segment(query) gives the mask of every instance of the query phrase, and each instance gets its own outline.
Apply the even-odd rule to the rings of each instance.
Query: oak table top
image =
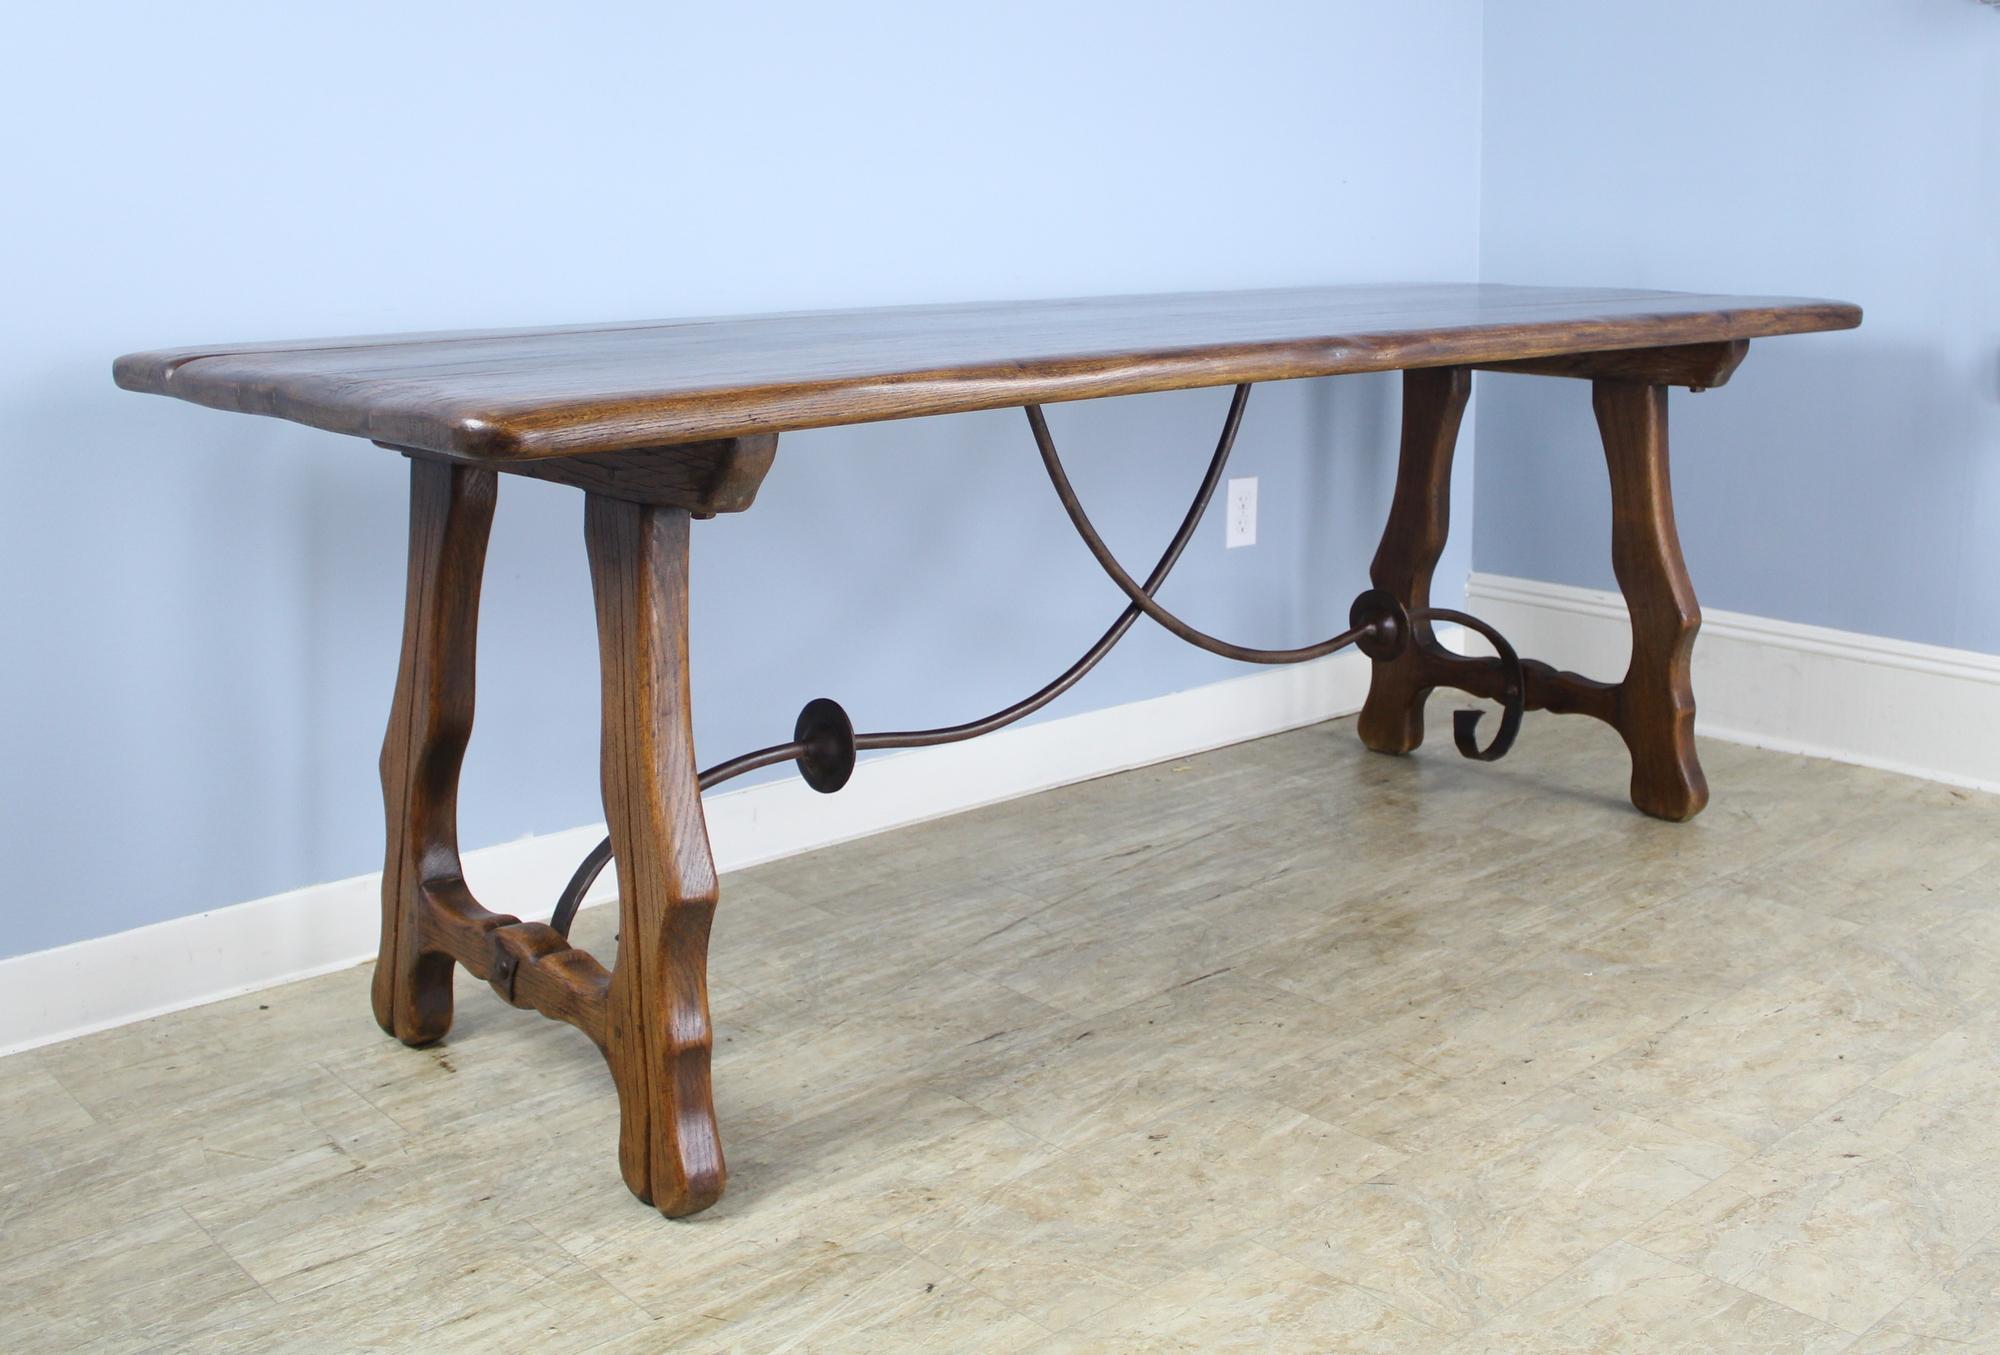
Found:
[[[816,427],[1192,387],[1742,340],[1856,326],[1861,312],[1847,303],[1813,299],[1488,284],[1408,284],[936,305],[559,327],[216,345],[126,355],[114,364],[119,385],[227,410],[268,415],[399,446],[461,458],[507,461],[597,453]]]

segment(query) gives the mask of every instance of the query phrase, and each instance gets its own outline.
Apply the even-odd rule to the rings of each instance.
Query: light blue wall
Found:
[[[1708,606],[1925,642],[2000,653],[2000,10],[1968,0],[1616,0],[1540,0],[1488,6],[1485,33],[1483,276],[1489,280],[1820,294],[1858,301],[1867,312],[1861,331],[1758,343],[1730,387],[1673,401],[1676,500],[1696,591]],[[1475,564],[1482,571],[1611,588],[1604,481],[1585,388],[1529,379],[1480,377]]]
[[[859,304],[1471,276],[1477,268],[1480,25],[1476,2],[1006,5],[40,5],[10,13],[8,79],[0,84],[0,234],[8,285],[0,344],[0,762],[7,949],[21,952],[378,868],[381,827],[374,769],[399,635],[405,479],[401,461],[355,441],[115,391],[108,364],[119,351],[178,343]],[[804,699],[834,694],[865,724],[960,719],[1016,698],[1067,663],[1120,605],[1060,518],[1017,413],[788,436],[758,509],[697,531],[694,638],[698,742],[712,758],[782,736]],[[485,593],[480,710],[462,805],[468,847],[596,821],[597,681],[578,497],[545,485],[505,485]],[[1262,542],[1225,555],[1211,522],[1168,593],[1193,618],[1251,642],[1292,643],[1337,628],[1359,586],[1388,495],[1396,401],[1393,379],[1267,386],[1253,399],[1238,458],[1262,480]],[[1052,410],[1082,491],[1127,560],[1143,565],[1183,510],[1227,397],[1201,391]],[[1203,684],[1241,671],[1141,628],[1056,714]]]

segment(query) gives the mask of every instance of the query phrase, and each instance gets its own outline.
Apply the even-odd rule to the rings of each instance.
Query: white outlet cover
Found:
[[[1231,478],[1227,485],[1226,516],[1226,548],[1233,548],[1255,545],[1257,537],[1257,504],[1258,482],[1256,477]]]

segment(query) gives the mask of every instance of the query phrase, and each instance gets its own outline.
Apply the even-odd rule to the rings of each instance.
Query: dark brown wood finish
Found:
[[[644,505],[592,495],[586,499],[586,538],[597,606],[603,685],[602,783],[620,891],[620,956],[611,981],[608,1052],[621,1103],[620,1165],[630,1190],[671,1217],[700,1211],[720,1197],[726,1174],[710,1089],[711,1032],[706,987],[706,953],[718,893],[697,780],[688,691],[687,643],[689,514],[683,509]]]
[[[1370,570],[1371,581],[1413,610],[1429,606],[1432,576],[1448,538],[1451,467],[1463,413],[1471,392],[1471,372],[1465,366],[1417,370],[1405,373],[1399,464],[1389,517]],[[1411,643],[1397,658],[1375,662],[1369,693],[1357,723],[1361,741],[1375,751],[1400,754],[1412,752],[1423,742],[1424,708],[1431,690],[1426,655],[1439,650],[1429,621],[1413,621]]]
[[[517,459],[622,451],[712,438],[1170,389],[1371,371],[1515,361],[1556,355],[1719,342],[1854,326],[1859,309],[1834,301],[1486,284],[1408,284],[935,306],[597,326],[219,346],[127,355],[113,367],[120,385],[225,409],[270,415],[408,448],[481,458]]]
[[[1634,349],[1572,354],[1479,364],[1480,370],[1531,375],[1634,380],[1665,386],[1684,386],[1697,391],[1723,386],[1748,354],[1748,339],[1735,339],[1721,342],[1685,345],[1653,349]]]
[[[505,1000],[577,1026],[604,1048],[609,976],[596,961],[545,926],[483,909],[465,886],[457,847],[456,800],[459,776],[474,717],[475,644],[484,555],[498,490],[493,470],[413,458],[404,643],[390,722],[380,761],[388,828],[380,951],[371,989],[375,1014],[383,1029],[414,1046],[445,1036],[453,1016],[451,973],[455,961],[489,982]]]
[[[483,563],[496,497],[496,477],[492,470],[427,462],[412,464],[405,622],[402,651],[389,725],[379,762],[387,819],[381,946],[372,988],[375,1015],[382,1028],[410,1045],[420,1045],[443,1037],[452,1020],[451,959],[426,944],[424,882],[460,876],[455,807],[459,774],[473,719],[476,627]]]
[[[1593,398],[1613,487],[1613,568],[1628,606],[1634,643],[1627,671],[1620,683],[1600,682],[1524,659],[1525,708],[1592,715],[1619,730],[1632,758],[1631,802],[1653,817],[1682,822],[1701,812],[1709,796],[1695,748],[1691,656],[1701,617],[1679,548],[1667,471],[1667,386],[1607,377],[1593,382]],[[1450,460],[1467,391],[1462,368],[1406,373],[1402,454],[1390,517],[1372,568],[1371,579],[1415,609],[1428,605],[1430,578],[1447,538]],[[1441,647],[1428,625],[1415,623],[1410,646],[1393,660],[1377,661],[1357,730],[1366,747],[1385,753],[1410,753],[1422,742],[1424,701],[1440,685],[1498,700],[1503,683],[1498,659],[1460,656]]]
[[[462,879],[455,875],[425,881],[422,888],[424,934],[433,953],[463,965],[512,1006],[533,1010],[581,1029],[607,1055],[607,1010],[611,975],[588,953],[576,948],[548,925],[490,912],[476,901]]]
[[[1590,715],[1619,729],[1632,755],[1632,802],[1658,818],[1688,819],[1708,798],[1694,748],[1689,659],[1700,616],[1676,540],[1667,465],[1667,388],[1727,382],[1754,337],[1853,326],[1860,312],[1840,302],[1442,284],[982,305],[178,350],[119,359],[121,385],[369,437],[410,456],[410,541],[404,642],[381,767],[388,831],[374,1012],[385,1030],[414,1045],[442,1038],[451,1024],[454,963],[489,983],[502,999],[578,1027],[603,1051],[621,1100],[620,1167],[632,1192],[671,1216],[698,1212],[720,1197],[726,1174],[712,1100],[705,954],[718,894],[696,773],[688,694],[688,553],[691,518],[749,508],[786,429],[1174,388],[1406,368],[1401,454],[1390,518],[1370,571],[1376,586],[1421,609],[1448,533],[1451,459],[1475,369],[1590,380],[1612,482],[1614,568],[1631,613],[1633,656],[1621,682],[1604,683],[1523,660],[1526,707]],[[603,673],[602,790],[620,884],[620,952],[611,971],[547,925],[485,910],[465,886],[456,842],[456,786],[472,723],[479,582],[501,471],[582,489]],[[1377,663],[1359,734],[1371,749],[1406,754],[1422,741],[1425,697],[1440,685],[1497,698],[1506,680],[1499,659],[1453,655],[1419,619],[1407,649]]]
[[[454,464],[482,464],[506,472],[578,488],[601,497],[685,508],[698,518],[748,510],[775,457],[777,434],[765,434],[652,448],[525,461],[482,462],[462,461],[412,449],[392,448],[416,457],[443,459]]]
[[[673,1216],[696,1212],[720,1197],[725,1173],[710,1092],[705,950],[717,892],[699,796],[688,704],[686,646],[689,510],[591,494],[586,498],[586,537],[598,607],[604,680],[603,791],[620,877],[622,941],[613,972],[548,926],[484,909],[466,887],[456,847],[457,778],[473,721],[476,626],[483,557],[496,497],[495,471],[413,456],[409,579],[404,652],[381,766],[389,827],[381,950],[372,991],[382,1028],[413,1045],[444,1037],[452,1020],[452,967],[460,963],[508,1002],[575,1025],[597,1044],[610,1066],[621,1104],[620,1166],[633,1193]]]
[[[1613,566],[1629,611],[1633,645],[1627,672],[1618,689],[1617,726],[1633,757],[1632,803],[1648,814],[1678,822],[1693,817],[1707,804],[1709,791],[1695,751],[1691,659],[1701,614],[1682,558],[1671,501],[1667,434],[1668,394],[1664,387],[1634,381],[1598,380],[1593,384],[1593,404],[1606,451],[1611,483]]]

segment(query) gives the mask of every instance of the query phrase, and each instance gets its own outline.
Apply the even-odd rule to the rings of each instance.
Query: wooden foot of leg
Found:
[[[603,686],[603,794],[619,879],[621,939],[610,988],[606,1048],[621,1106],[620,1166],[630,1190],[671,1217],[695,1213],[715,1202],[724,1190],[725,1170],[710,1089],[711,1034],[706,988],[706,951],[718,889],[700,800],[690,720],[687,660],[687,566],[690,513],[684,509],[626,502],[592,495],[586,501],[586,536],[597,607]]]
[[[1399,468],[1389,518],[1369,572],[1374,585],[1391,593],[1411,610],[1429,606],[1432,576],[1448,536],[1451,465],[1460,423],[1471,389],[1471,370],[1456,366],[1405,372]],[[1424,680],[1425,651],[1436,646],[1429,622],[1413,625],[1412,643],[1396,659],[1374,663],[1369,693],[1357,724],[1363,744],[1377,752],[1401,754],[1415,750],[1423,740],[1424,707],[1431,690]]]
[[[1629,668],[1618,689],[1616,722],[1632,758],[1631,800],[1644,813],[1676,822],[1692,818],[1708,803],[1708,789],[1693,742],[1695,710],[1691,679],[1691,655],[1701,616],[1679,545],[1669,484],[1666,387],[1635,381],[1600,379],[1593,383],[1593,402],[1609,465],[1612,496],[1614,570],[1628,606],[1633,640]]]
[[[380,760],[387,824],[381,941],[372,994],[375,1016],[384,1030],[415,1046],[442,1038],[452,1020],[452,958],[431,946],[424,930],[423,881],[459,875],[455,801],[460,769],[473,718],[475,637],[483,561],[497,493],[495,472],[413,459],[409,551],[404,638],[390,722]]]

